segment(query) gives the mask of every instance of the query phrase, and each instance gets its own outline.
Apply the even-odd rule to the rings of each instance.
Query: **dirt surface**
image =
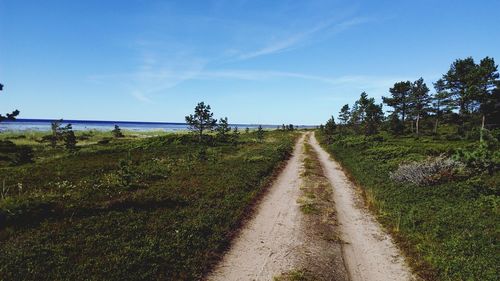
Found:
[[[303,216],[296,201],[300,194],[300,172],[302,164],[302,153],[304,137],[303,135],[295,146],[293,155],[282,172],[262,200],[254,216],[244,227],[221,262],[207,278],[209,280],[269,280],[283,272],[293,270],[299,261],[300,250],[303,246],[304,236],[302,230]]]
[[[318,143],[313,133],[303,134],[296,144],[293,155],[282,172],[264,197],[255,211],[254,217],[248,221],[233,242],[229,250],[207,279],[211,281],[226,280],[234,281],[239,280],[271,280],[275,277],[287,272],[312,272],[315,276],[312,280],[390,281],[418,280],[411,273],[399,251],[389,236],[364,205],[362,198],[357,189],[348,179],[340,167]],[[317,226],[327,225],[302,212],[298,200],[305,195],[301,189],[305,183],[301,177],[303,166],[305,140],[310,143],[319,161],[325,182],[318,181],[314,184],[324,184],[333,190],[332,208],[336,209],[335,216],[335,230]],[[341,241],[332,242],[320,237],[326,237],[325,230],[335,232]],[[329,215],[322,219],[332,220]]]
[[[334,197],[340,229],[341,238],[345,243],[343,247],[343,253],[346,266],[352,281],[386,281],[395,280],[399,281],[410,280],[416,280],[405,263],[404,259],[388,234],[384,232],[381,226],[370,212],[364,206],[362,198],[356,188],[348,179],[337,162],[331,159],[329,155],[318,143],[315,137],[311,137],[311,144],[316,151],[322,164],[326,176],[330,181],[334,190]]]

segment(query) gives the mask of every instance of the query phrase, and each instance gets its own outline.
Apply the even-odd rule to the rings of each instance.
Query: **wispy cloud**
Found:
[[[335,34],[346,30],[354,26],[369,22],[372,19],[357,17],[345,21],[337,22],[330,20],[325,21],[318,24],[309,29],[295,33],[289,36],[281,38],[280,40],[275,41],[264,47],[255,51],[247,52],[239,55],[237,59],[244,60],[262,56],[283,52],[294,48],[302,44],[311,39],[313,36],[321,31],[328,31],[329,34]]]
[[[142,56],[140,62],[135,71],[125,73],[121,73],[98,75],[92,75],[88,77],[92,82],[103,84],[111,84],[121,86],[128,93],[139,101],[148,103],[152,102],[151,97],[156,94],[170,89],[187,80],[193,79],[204,68],[206,61],[202,59],[182,54],[171,55],[166,58],[160,58],[156,53],[146,52]]]
[[[201,46],[191,45],[186,42],[162,39],[158,40],[144,39],[136,40],[131,49],[138,53],[135,69],[129,72],[99,75],[92,75],[88,78],[97,83],[103,83],[120,87],[124,91],[139,101],[148,103],[153,102],[153,97],[160,93],[165,93],[182,83],[189,80],[229,79],[246,80],[264,80],[282,78],[295,78],[337,85],[348,82],[347,80],[361,78],[345,77],[336,78],[298,73],[267,70],[260,71],[256,70],[207,70],[207,68],[215,69],[222,66],[227,61],[240,61],[283,52],[304,46],[355,26],[371,21],[369,18],[354,17],[342,21],[332,18],[318,22],[310,27],[292,33],[284,31],[284,29],[274,29],[275,36],[280,40],[272,40],[262,48],[246,52],[241,51],[242,42],[236,43],[227,39],[230,43],[216,44],[200,51]],[[266,41],[263,37],[251,41]],[[289,35],[278,36],[285,33]],[[259,27],[264,31],[265,27]],[[232,35],[228,35],[230,40]]]

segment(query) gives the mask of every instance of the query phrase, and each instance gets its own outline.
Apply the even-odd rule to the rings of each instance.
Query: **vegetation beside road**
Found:
[[[37,143],[33,151],[35,162],[15,166],[3,165],[0,169],[0,264],[0,279],[47,280],[78,280],[87,278],[113,280],[197,280],[210,268],[227,246],[233,233],[252,205],[266,187],[280,163],[289,157],[296,136],[294,132],[275,131],[266,133],[262,140],[255,132],[241,134],[236,142],[220,142],[214,135],[206,135],[204,143],[198,143],[198,137],[188,134],[174,134],[145,138],[119,137],[100,143],[94,135],[85,146],[80,141],[78,150],[70,152],[59,147],[53,148],[47,143]],[[16,142],[30,139],[11,134],[2,138]]]
[[[391,180],[390,174],[398,169],[401,164],[421,161],[441,155],[454,155],[465,147],[473,151],[477,144],[470,141],[452,141],[430,137],[421,137],[417,139],[410,137],[394,137],[384,133],[370,137],[352,135],[338,138],[330,143],[324,133],[317,133],[322,144],[342,165],[363,190],[367,204],[374,210],[380,220],[395,237],[421,276],[428,280],[496,280],[499,275],[497,260],[500,260],[498,224],[500,226],[500,172],[497,170],[491,173],[474,171],[470,168],[466,168],[458,174],[453,175],[443,174],[439,181],[427,186],[419,186],[408,183],[401,183]]]

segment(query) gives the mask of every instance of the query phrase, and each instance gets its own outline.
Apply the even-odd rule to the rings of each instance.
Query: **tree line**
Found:
[[[420,78],[414,81],[404,81],[396,82],[389,90],[389,95],[382,98],[383,104],[378,104],[363,91],[360,97],[351,107],[347,104],[342,107],[338,115],[339,125],[335,123],[333,116],[321,127],[328,134],[333,134],[337,129],[341,132],[349,130],[367,135],[374,135],[384,126],[395,135],[414,134],[418,137],[422,132],[421,125],[423,120],[427,123],[432,122],[431,133],[437,134],[439,126],[444,123],[456,125],[457,134],[462,137],[476,128],[480,130],[481,140],[484,131],[498,129],[500,125],[500,84],[498,68],[493,58],[485,57],[477,64],[472,57],[457,59],[451,65],[449,70],[438,80],[433,85],[434,90],[433,94],[424,79]],[[388,116],[383,113],[383,105],[384,104],[390,108]]]

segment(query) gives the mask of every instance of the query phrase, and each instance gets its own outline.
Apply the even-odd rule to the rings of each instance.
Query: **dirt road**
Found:
[[[304,134],[295,146],[293,155],[282,172],[262,200],[254,216],[244,227],[221,262],[207,278],[212,281],[223,280],[233,281],[240,280],[271,280],[282,273],[299,269],[311,264],[311,258],[323,265],[323,272],[326,264],[326,273],[331,270],[331,275],[323,280],[380,281],[403,280],[415,280],[389,235],[385,233],[373,216],[364,206],[362,199],[356,188],[348,179],[337,163],[331,159],[328,153],[320,147],[314,135],[306,139]],[[301,174],[304,155],[303,146],[305,139],[309,141],[317,155],[324,174],[332,186],[336,214],[341,239],[344,243],[337,245],[336,251],[332,252],[331,248],[323,247],[307,228],[311,227],[301,211],[297,201],[301,195]],[[335,252],[342,257],[332,264],[336,264],[338,268],[330,268],[328,263],[321,260],[325,255],[315,255],[314,251],[329,251],[330,255]]]
[[[354,185],[350,182],[342,170],[338,163],[331,159],[329,154],[319,145],[315,137],[311,138],[311,144],[318,154],[324,170],[325,174],[330,181],[334,189],[334,199],[337,212],[337,216],[340,226],[341,237],[345,242],[343,249],[344,258],[351,281],[386,281],[395,280],[399,281],[410,280],[415,280],[405,262],[399,251],[394,244],[390,236],[384,232],[382,228],[371,213],[364,206],[361,196]]]
[[[233,243],[231,248],[222,261],[208,277],[208,280],[229,280],[233,281],[240,280],[271,280],[282,272],[294,269],[297,261],[298,252],[303,240],[301,228],[302,220],[302,214],[296,201],[300,194],[300,174],[303,142],[305,137],[303,135],[295,146],[293,155],[287,165],[263,199],[256,211],[255,217],[250,220]]]

